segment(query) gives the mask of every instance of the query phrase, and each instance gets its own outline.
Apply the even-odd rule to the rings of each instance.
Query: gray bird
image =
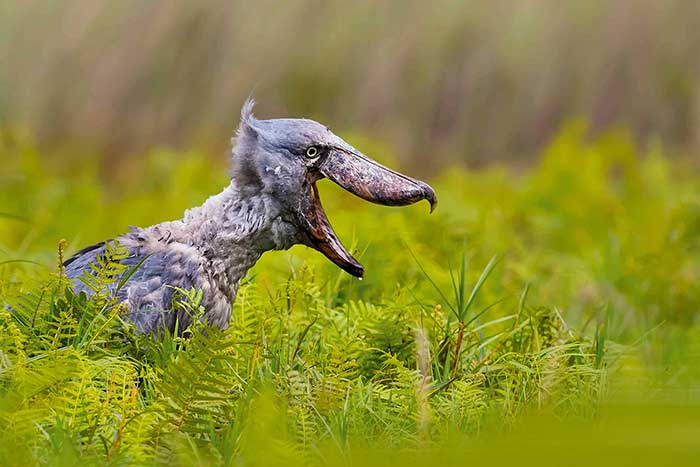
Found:
[[[222,192],[206,200],[203,205],[186,211],[181,220],[165,222],[145,228],[136,228],[115,239],[130,253],[121,263],[136,270],[118,292],[116,284],[110,286],[118,301],[128,307],[130,319],[140,332],[156,334],[164,330],[187,329],[192,318],[180,310],[172,311],[173,286],[184,289],[196,288],[203,292],[204,320],[210,325],[227,328],[241,278],[267,250],[285,250],[298,243],[316,249],[341,268],[356,277],[363,277],[363,267],[343,246],[331,226],[322,207],[316,186],[318,180],[328,178],[356,196],[378,204],[394,206],[408,205],[424,199],[430,201],[431,213],[437,202],[434,190],[426,184],[393,171],[368,158],[333,133],[325,126],[309,119],[281,119],[259,120],[252,115],[253,102],[249,99],[243,107],[232,153],[231,182]],[[106,251],[104,241],[79,251],[63,264],[76,292],[93,293],[79,277]]]

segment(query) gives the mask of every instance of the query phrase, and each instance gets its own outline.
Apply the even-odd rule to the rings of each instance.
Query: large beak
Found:
[[[364,273],[363,267],[343,246],[331,226],[322,207],[316,186],[316,180],[325,176],[346,190],[367,201],[389,206],[402,206],[412,204],[424,199],[429,201],[431,213],[437,204],[437,200],[434,190],[427,184],[391,170],[370,159],[351,148],[338,148],[330,150],[318,168],[318,172],[311,181],[309,196],[303,197],[301,212],[310,245],[322,253],[342,269],[356,277],[362,277]]]

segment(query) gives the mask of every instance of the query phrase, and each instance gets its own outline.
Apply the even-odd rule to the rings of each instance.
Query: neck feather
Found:
[[[245,195],[232,183],[220,193],[207,199],[201,206],[186,211],[180,223],[182,239],[178,239],[194,246],[208,258],[216,275],[223,273],[226,278],[227,286],[235,286],[265,251],[287,249],[295,243],[294,227],[282,219],[279,207],[270,196],[263,193]]]

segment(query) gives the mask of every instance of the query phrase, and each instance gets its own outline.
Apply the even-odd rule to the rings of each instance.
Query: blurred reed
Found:
[[[383,139],[400,154],[403,163],[430,170],[453,163],[526,162],[569,117],[584,117],[595,131],[619,124],[629,128],[641,142],[659,139],[669,145],[695,151],[700,143],[700,87],[696,86],[700,62],[700,17],[695,0],[635,0],[568,2],[557,0],[434,1],[354,1],[183,1],[7,0],[0,5],[0,124],[26,125],[44,146],[78,144],[94,146],[111,159],[152,146],[203,146],[223,151],[236,124],[240,103],[252,92],[258,97],[260,116],[300,115],[319,119],[342,132],[354,132]]]

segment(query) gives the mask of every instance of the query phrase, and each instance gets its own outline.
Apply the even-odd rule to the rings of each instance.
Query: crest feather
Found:
[[[241,110],[241,118],[242,122],[249,123],[249,125],[254,118],[252,111],[255,105],[255,101],[252,97],[248,97],[245,102]]]
[[[247,135],[252,137],[256,137],[257,133],[254,127],[254,124],[256,120],[252,112],[255,102],[252,97],[248,97],[242,107],[241,112],[241,118],[239,126],[231,140],[232,145],[234,146]]]
[[[232,145],[231,155],[232,161],[230,173],[232,178],[236,178],[240,180],[247,180],[246,183],[250,184],[254,184],[254,170],[252,173],[249,166],[249,159],[255,154],[258,136],[258,133],[255,127],[256,120],[252,112],[255,103],[252,97],[248,97],[242,107],[240,124],[231,141]]]

